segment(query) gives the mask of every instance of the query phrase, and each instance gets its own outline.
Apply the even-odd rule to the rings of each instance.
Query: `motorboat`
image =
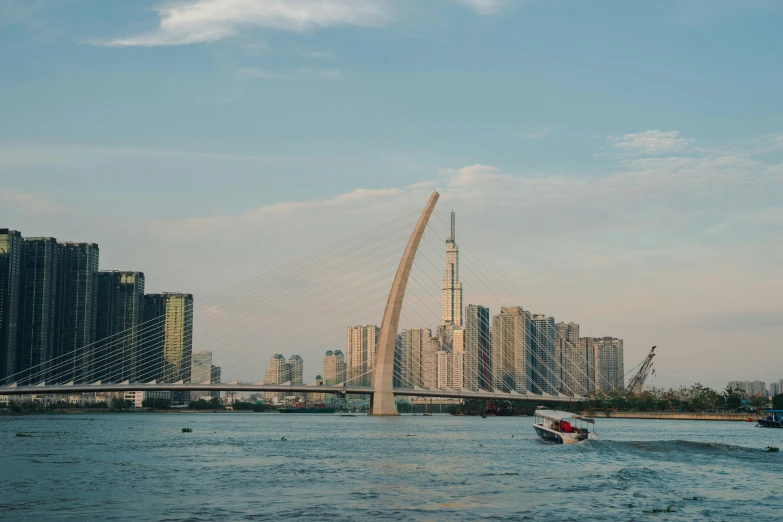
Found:
[[[545,440],[560,444],[573,444],[587,440],[594,440],[598,438],[595,432],[595,420],[590,418],[569,412],[543,409],[535,410],[533,426],[538,436]]]
[[[765,413],[767,413],[767,417],[761,417],[757,419],[757,427],[783,428],[783,410],[777,409],[778,410],[772,409],[774,410],[765,410]]]

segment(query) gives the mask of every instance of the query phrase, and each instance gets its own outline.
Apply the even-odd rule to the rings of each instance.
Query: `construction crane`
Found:
[[[638,368],[638,370],[630,381],[626,389],[626,392],[632,392],[636,394],[641,393],[644,384],[650,373],[655,373],[653,366],[653,360],[655,356],[655,352],[656,346],[653,346],[649,353],[642,363],[641,363],[628,372],[629,374]]]

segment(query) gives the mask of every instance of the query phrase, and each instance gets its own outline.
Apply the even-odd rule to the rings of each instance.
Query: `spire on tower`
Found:
[[[455,213],[452,209],[451,214],[451,230],[450,239],[455,242]]]

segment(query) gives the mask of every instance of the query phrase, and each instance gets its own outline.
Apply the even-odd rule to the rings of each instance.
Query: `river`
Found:
[[[551,445],[535,438],[530,418],[418,416],[382,417],[294,414],[66,414],[0,417],[0,520],[172,520],[186,521],[259,520],[466,520],[490,518],[497,520],[775,520],[783,519],[783,453],[766,453],[765,446],[783,446],[783,429],[762,429],[748,423],[730,422],[598,419],[599,440],[568,446]]]

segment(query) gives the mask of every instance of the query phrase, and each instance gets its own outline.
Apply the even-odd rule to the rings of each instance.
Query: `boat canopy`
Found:
[[[552,410],[547,410],[544,409],[540,410],[536,410],[534,415],[556,421],[560,421],[570,419],[575,419],[590,423],[595,423],[594,419],[585,417],[574,413],[562,411]]]

